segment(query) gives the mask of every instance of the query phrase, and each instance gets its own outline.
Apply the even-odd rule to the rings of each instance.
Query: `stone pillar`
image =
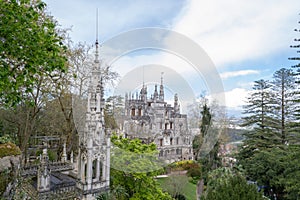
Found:
[[[100,179],[100,157],[97,158],[96,172],[96,180],[99,181]]]
[[[111,134],[111,130],[108,129],[107,132],[107,140],[106,155],[106,162],[105,162],[106,164],[105,169],[106,167],[106,172],[105,176],[106,184],[108,187],[110,184],[110,149],[111,145],[110,142],[111,144],[110,138]]]
[[[77,163],[77,177],[80,181],[81,179],[81,152],[80,148],[78,148]]]
[[[66,162],[67,160],[66,146],[66,142],[64,142],[63,147],[63,151],[61,160],[62,162]]]
[[[47,149],[43,149],[43,152],[41,161],[40,165],[38,169],[37,184],[37,190],[38,192],[42,192],[49,191],[50,189],[50,177],[51,173],[49,168],[48,167],[48,158]]]
[[[92,177],[92,169],[93,171],[92,166],[92,150],[90,149],[88,149],[87,158],[86,176],[86,181],[88,190],[91,189]]]
[[[104,155],[102,165],[102,175],[101,180],[106,181],[106,155]]]
[[[70,162],[73,163],[74,163],[74,157],[73,159],[74,154],[73,156],[73,152],[72,150],[70,157]]]
[[[84,160],[82,156],[80,159],[80,170],[79,168],[80,172],[80,176],[81,182],[85,183],[86,182],[85,177],[85,169],[86,171],[85,166],[85,158]]]

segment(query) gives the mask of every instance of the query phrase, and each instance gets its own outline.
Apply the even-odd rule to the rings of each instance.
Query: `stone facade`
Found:
[[[105,129],[104,116],[104,105],[105,101],[103,95],[103,90],[100,66],[100,62],[98,56],[98,42],[96,42],[96,51],[94,65],[92,71],[88,91],[87,104],[84,121],[85,119],[84,128],[78,128],[79,138],[79,147],[76,162],[74,162],[73,153],[72,151],[69,161],[66,150],[66,144],[64,144],[61,159],[61,161],[57,163],[50,163],[47,154],[47,144],[43,150],[43,153],[40,157],[40,164],[37,166],[28,167],[23,169],[22,177],[32,177],[33,183],[31,186],[27,185],[22,189],[33,199],[75,199],[92,200],[96,199],[99,194],[109,190],[110,180],[110,130]]]
[[[96,42],[96,52],[94,65],[91,76],[88,92],[87,107],[84,132],[79,132],[79,143],[78,166],[78,178],[77,187],[81,192],[80,199],[95,199],[102,192],[109,189],[110,181],[110,131],[105,129],[104,118],[104,107],[105,101],[103,95],[103,87],[100,69],[100,64],[98,56],[98,42]]]
[[[180,113],[180,106],[177,93],[174,97],[174,106],[172,106],[165,101],[163,80],[162,78],[158,93],[157,85],[155,85],[154,93],[148,99],[147,92],[147,88],[144,84],[139,94],[137,92],[136,96],[129,94],[125,94],[125,113],[123,131],[126,138],[138,138],[146,143],[153,142],[156,144],[159,151],[159,157],[166,161],[168,163],[181,160],[193,159],[192,144],[192,136],[188,128],[187,115]]]

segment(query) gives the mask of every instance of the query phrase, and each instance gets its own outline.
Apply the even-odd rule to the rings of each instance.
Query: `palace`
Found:
[[[177,93],[174,96],[174,106],[172,106],[165,101],[163,78],[161,78],[161,85],[160,83],[159,93],[156,84],[155,87],[154,92],[149,99],[147,93],[147,86],[143,85],[140,93],[135,96],[130,94],[125,94],[125,115],[123,129],[124,134],[126,138],[138,138],[147,143],[153,142],[156,144],[159,151],[159,157],[168,163],[183,160],[193,159],[192,142],[191,133],[188,128],[187,115],[180,113],[180,106]]]

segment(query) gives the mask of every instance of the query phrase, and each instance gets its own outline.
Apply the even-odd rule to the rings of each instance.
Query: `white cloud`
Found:
[[[243,76],[253,74],[259,74],[259,71],[257,70],[241,70],[237,71],[234,71],[221,73],[220,75],[222,79],[225,79],[239,76]]]
[[[242,106],[246,104],[247,97],[249,93],[249,91],[243,88],[234,88],[234,89],[227,91],[226,92],[213,95],[207,95],[206,98],[210,101],[208,102],[213,102],[215,101],[218,105],[227,107],[230,110],[242,110]],[[223,96],[225,96],[225,99],[223,99]]]
[[[246,89],[240,88],[235,88],[235,89],[225,92],[226,104],[226,105],[228,108],[232,108],[241,109],[241,108],[244,104],[245,106],[246,98],[248,95],[248,91]]]
[[[185,34],[193,39],[206,50],[218,67],[231,63],[245,61],[251,59],[260,58],[277,52],[283,48],[287,49],[293,38],[292,31],[296,25],[300,4],[300,0],[282,0],[274,1],[268,0],[264,1],[258,0],[230,0],[226,1],[214,0],[209,1],[199,0],[191,0],[182,15],[175,20],[174,25],[174,29],[179,32]],[[289,32],[292,34],[287,34]]]

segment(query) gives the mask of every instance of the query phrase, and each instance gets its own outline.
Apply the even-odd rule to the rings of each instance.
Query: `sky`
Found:
[[[96,9],[98,9],[98,38],[101,43],[132,30],[153,27],[171,30],[188,38],[201,47],[208,57],[204,58],[212,61],[223,85],[226,102],[230,115],[239,115],[254,81],[261,79],[271,79],[274,72],[279,69],[284,67],[288,68],[295,64],[287,58],[294,56],[296,51],[288,47],[294,44],[294,38],[298,37],[294,29],[299,28],[300,14],[300,0],[294,0],[185,0],[141,0],[137,1],[129,0],[116,1],[96,0],[46,0],[48,11],[58,22],[62,28],[71,28],[70,37],[75,43],[79,42],[94,43],[96,36]],[[159,70],[149,71],[160,66],[164,69],[165,83],[166,87],[170,93],[176,92],[182,86],[173,84],[171,78],[167,76],[168,72],[176,77],[180,75],[182,79],[178,78],[173,80],[181,80],[180,85],[189,85],[195,97],[199,97],[203,93],[209,95],[213,80],[206,74],[199,75],[187,60],[182,59],[176,52],[146,49],[136,52],[130,52],[119,57],[113,64],[117,72],[125,79],[131,80],[129,75],[136,72],[136,82],[142,83],[146,77],[141,73],[149,75],[149,83],[159,83],[161,76]],[[141,33],[136,39],[147,37]],[[182,96],[189,96],[183,93]]]

